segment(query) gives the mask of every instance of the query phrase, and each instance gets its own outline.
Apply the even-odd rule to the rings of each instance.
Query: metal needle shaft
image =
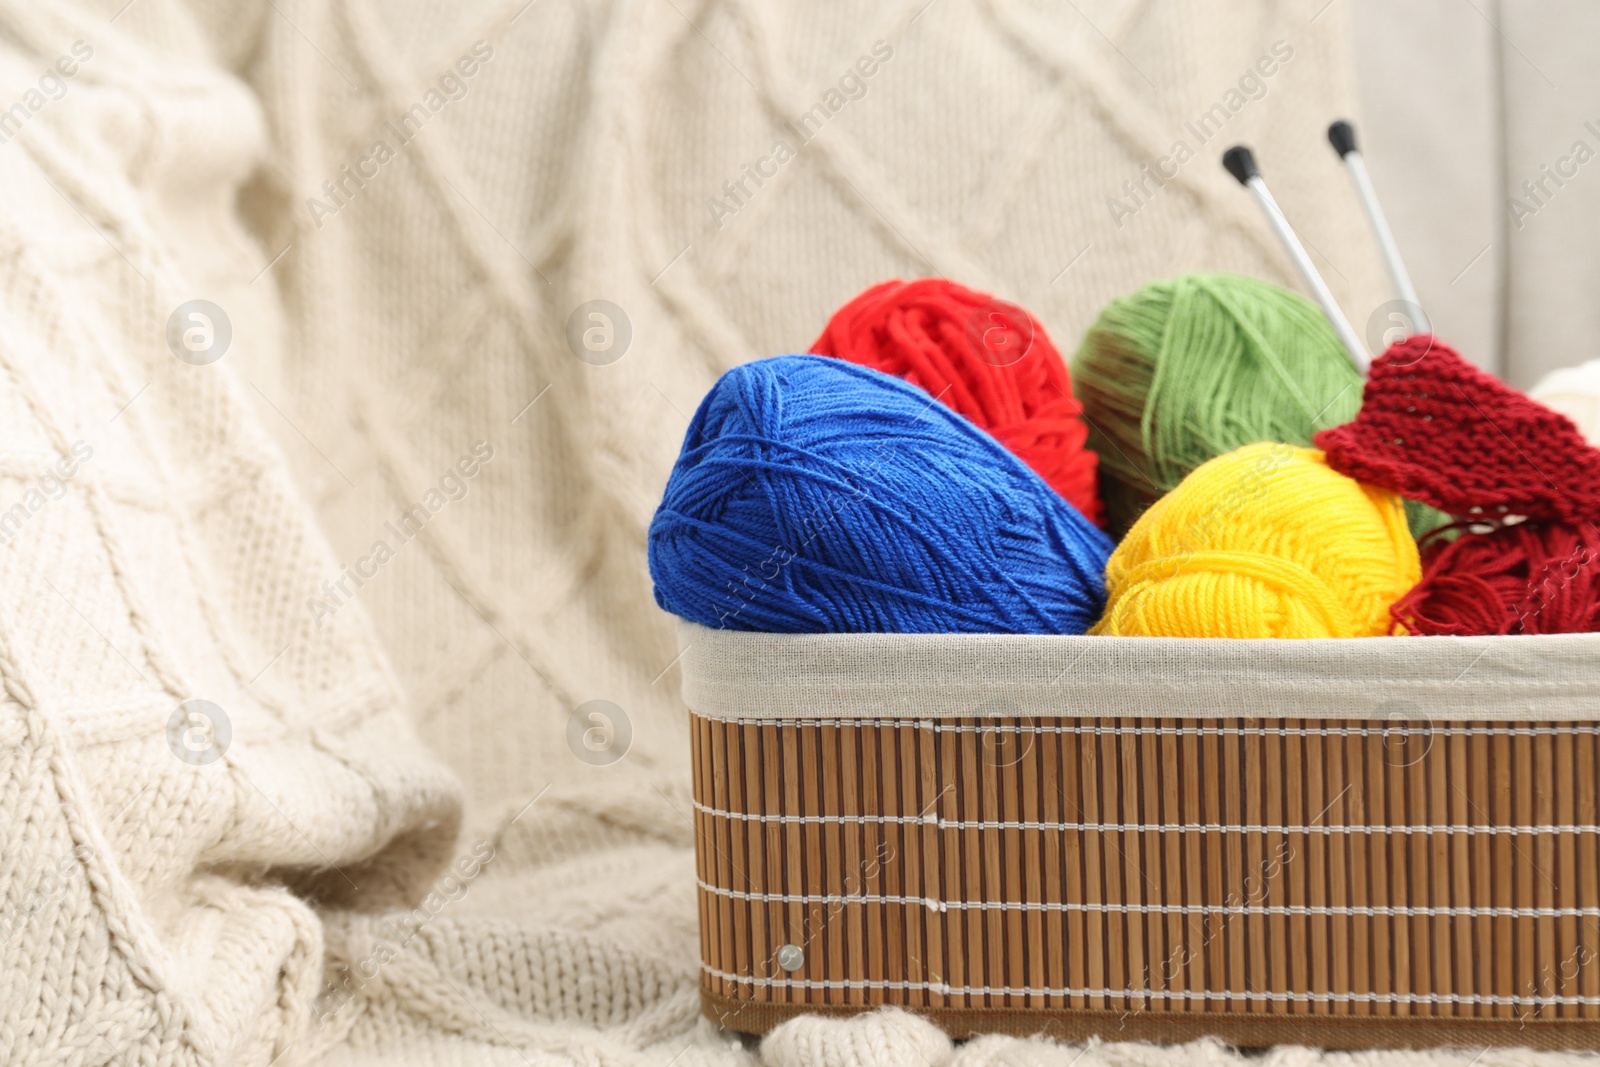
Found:
[[[1230,149],[1223,155],[1223,164],[1236,179],[1252,192],[1270,224],[1299,270],[1357,369],[1365,375],[1370,365],[1370,357],[1364,345],[1346,317],[1259,173],[1250,150],[1242,145]]]
[[[1415,333],[1431,332],[1430,324],[1421,308],[1416,291],[1410,278],[1356,142],[1354,129],[1348,122],[1342,120],[1331,124],[1328,130],[1328,139],[1345,163],[1398,296],[1413,307],[1419,321],[1415,323]]]

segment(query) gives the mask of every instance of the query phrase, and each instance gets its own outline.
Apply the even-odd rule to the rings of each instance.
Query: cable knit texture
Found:
[[[886,1009],[845,1020],[829,1020],[818,1017],[802,1017],[785,1022],[764,1039],[760,1049],[765,1067],[854,1067],[861,1064],[925,1064],[929,1067],[947,1067],[954,1047],[949,1037],[927,1019],[896,1009]]]
[[[1395,344],[1373,363],[1356,420],[1317,435],[1314,442],[1325,451],[1329,466],[1361,481],[1379,485],[1459,517],[1512,515],[1569,522],[1600,519],[1600,451],[1588,444],[1571,420],[1468,364],[1456,351],[1430,335],[1416,335]]]
[[[0,1],[0,103],[9,107],[81,39],[94,53],[0,148],[2,515],[80,438],[94,454],[0,549],[0,892],[15,923],[0,931],[0,1063],[526,1067],[546,1063],[749,1067],[763,1055],[700,1017],[688,744],[671,621],[651,603],[644,534],[694,407],[719,374],[738,362],[805,346],[840,305],[878,279],[942,274],[1027,307],[1064,344],[1114,295],[1179,270],[1231,270],[1293,283],[1293,267],[1214,156],[1226,139],[1251,140],[1354,319],[1386,295],[1352,192],[1321,137],[1326,116],[1350,112],[1340,6],[1241,0],[765,2],[321,0]],[[1243,1064],[1228,1053],[993,1040],[957,1049],[961,1064]],[[166,338],[171,312],[198,297],[226,309],[233,346],[209,367],[175,360]],[[175,756],[165,729],[177,704],[194,698],[224,708],[233,729],[223,758],[197,766]],[[627,754],[606,766],[568,736],[574,709],[603,698],[629,718]],[[1184,126],[1228,95],[1280,39],[1294,56],[1203,145]],[[618,360],[569,342],[568,319],[594,299],[624,309],[632,340]],[[1183,137],[1195,153],[1164,186],[1143,177]]]
[[[0,1063],[263,1065],[305,1045],[323,976],[324,934],[315,910],[382,909],[416,901],[449,856],[461,810],[455,778],[418,743],[374,632],[357,611],[315,622],[302,603],[337,566],[254,407],[259,385],[226,367],[175,360],[165,341],[170,313],[200,288],[171,250],[196,236],[162,222],[169,207],[197,220],[205,253],[239,277],[237,295],[202,289],[234,308],[242,347],[255,300],[243,289],[260,254],[232,215],[233,192],[261,156],[265,129],[248,93],[220,71],[162,62],[105,22],[33,6],[4,9],[3,85],[34,84],[66,54],[76,73],[0,151],[0,179],[8,201],[0,238],[0,704]],[[175,29],[175,49],[195,43]]]

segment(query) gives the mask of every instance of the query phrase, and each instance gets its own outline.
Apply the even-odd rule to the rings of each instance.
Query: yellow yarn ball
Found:
[[[1155,504],[1135,524],[1110,559],[1107,572],[1108,606],[1092,633],[1115,636],[1266,638],[1310,638],[1382,636],[1391,630],[1390,606],[1421,579],[1418,548],[1408,529],[1402,499],[1391,492],[1356,481],[1328,468],[1319,450],[1261,442],[1243,447],[1201,464]]]

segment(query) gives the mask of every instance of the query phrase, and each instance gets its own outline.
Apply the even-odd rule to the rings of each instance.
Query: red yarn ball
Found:
[[[836,312],[810,352],[840,358],[889,373],[921,387],[995,437],[1091,521],[1104,523],[1097,488],[1097,456],[1085,447],[1087,429],[1064,362],[1043,329],[1025,309],[942,279],[920,279],[907,282],[891,280],[867,289]]]
[[[1395,622],[1413,634],[1459,636],[1576,633],[1600,631],[1600,526],[1587,522],[1572,524],[1530,521],[1479,533],[1463,522],[1431,532],[1423,541],[1423,580],[1390,609]],[[1465,531],[1453,540],[1446,539],[1450,531]]]

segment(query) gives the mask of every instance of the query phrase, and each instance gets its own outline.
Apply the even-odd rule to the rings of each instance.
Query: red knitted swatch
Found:
[[[1326,453],[1329,466],[1351,477],[1425,502],[1458,517],[1514,515],[1571,522],[1600,519],[1600,451],[1588,445],[1570,420],[1471,366],[1458,353],[1432,336],[1416,335],[1397,343],[1373,362],[1359,413],[1353,422],[1316,434],[1314,441]]]

